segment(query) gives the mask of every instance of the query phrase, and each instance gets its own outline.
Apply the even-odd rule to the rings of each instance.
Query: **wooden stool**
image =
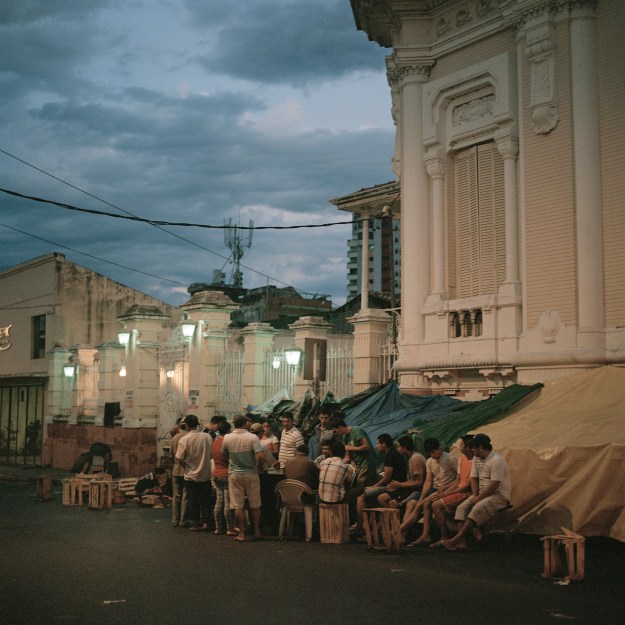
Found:
[[[401,538],[399,510],[392,508],[374,508],[363,510],[363,523],[368,546],[369,549],[374,549],[398,552],[401,550]]]
[[[113,484],[111,480],[92,480],[89,484],[89,508],[97,510],[112,509],[112,488]]]
[[[350,539],[349,534],[349,521],[348,504],[342,503],[331,504],[323,503],[319,503],[320,542],[337,544],[348,543]]]
[[[52,476],[40,476],[36,478],[36,496],[40,499],[44,501],[48,501],[53,499],[52,488]]]
[[[562,526],[563,534],[543,537],[541,539],[544,546],[544,568],[543,577],[557,577],[559,573],[566,572],[566,575],[561,579],[566,580],[581,581],[584,577],[585,551],[585,538],[563,527]],[[566,571],[564,571],[562,560],[559,551],[561,545],[564,549],[566,566]]]

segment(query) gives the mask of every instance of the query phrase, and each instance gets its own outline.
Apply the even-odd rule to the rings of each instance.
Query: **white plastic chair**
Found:
[[[302,482],[295,480],[286,479],[279,482],[275,487],[275,491],[280,497],[282,510],[279,529],[279,539],[283,540],[285,527],[290,529],[291,519],[291,513],[300,512],[304,512],[306,542],[312,539],[314,504],[309,504],[302,502],[302,496],[306,494],[312,497],[315,493],[310,487]]]

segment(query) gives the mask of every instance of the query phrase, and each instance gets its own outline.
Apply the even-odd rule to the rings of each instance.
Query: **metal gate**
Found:
[[[45,384],[28,381],[23,383],[14,383],[10,385],[0,385],[0,461],[10,464],[40,465],[43,439],[43,420]]]
[[[218,365],[217,400],[216,413],[230,418],[241,413],[243,384],[243,355],[241,351],[226,351],[219,355]]]

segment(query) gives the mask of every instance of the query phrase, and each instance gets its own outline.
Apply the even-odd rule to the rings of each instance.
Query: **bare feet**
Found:
[[[429,535],[421,535],[419,538],[414,541],[414,544],[417,545],[427,544],[431,543],[431,539]]]

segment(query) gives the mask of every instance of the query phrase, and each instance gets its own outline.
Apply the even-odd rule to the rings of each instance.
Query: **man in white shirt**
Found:
[[[199,421],[196,415],[187,415],[183,421],[187,428],[188,434],[181,438],[178,442],[176,453],[176,460],[184,471],[184,482],[188,504],[188,516],[192,526],[191,531],[209,531],[209,523],[211,488],[211,452],[212,438],[208,434],[198,431]]]
[[[508,465],[501,455],[493,451],[490,438],[485,434],[477,434],[466,444],[474,448],[474,456],[470,479],[472,496],[459,505],[456,511],[455,519],[459,524],[459,530],[453,538],[440,542],[449,551],[467,548],[466,538],[469,533],[485,524],[500,510],[505,509],[509,503],[511,485]]]

